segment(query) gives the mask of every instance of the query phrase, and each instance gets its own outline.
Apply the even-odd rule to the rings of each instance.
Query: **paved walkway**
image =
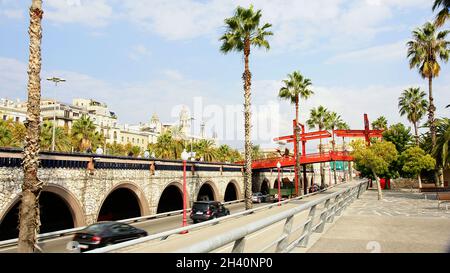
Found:
[[[446,211],[445,206],[438,210],[436,200],[425,200],[423,195],[419,193],[384,191],[384,200],[378,202],[376,190],[369,190],[347,208],[343,214],[306,252],[315,253],[340,253],[344,252],[361,253],[375,252],[396,253],[450,252],[450,210]]]

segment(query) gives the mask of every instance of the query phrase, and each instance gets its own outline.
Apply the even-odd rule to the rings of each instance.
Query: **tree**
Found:
[[[441,8],[436,17],[435,22],[436,26],[440,27],[444,25],[447,19],[448,20],[450,17],[450,0],[435,0],[435,1],[432,8],[433,11],[438,10],[436,9]]]
[[[157,137],[157,142],[155,148],[155,153],[156,157],[164,159],[171,159],[173,155],[173,141],[170,132],[166,132]]]
[[[252,177],[251,168],[252,163],[251,154],[252,147],[251,140],[251,113],[250,108],[251,98],[251,73],[249,67],[249,58],[252,46],[262,48],[270,49],[269,43],[265,38],[274,34],[268,30],[272,25],[267,23],[260,27],[261,9],[255,12],[252,4],[248,9],[238,6],[233,17],[225,19],[226,30],[224,35],[219,39],[222,41],[221,52],[228,53],[232,51],[243,52],[244,54],[245,69],[242,78],[244,82],[244,107],[245,129],[245,174],[244,178],[245,192],[245,205],[246,209],[252,209],[252,188],[251,181]]]
[[[415,133],[416,143],[417,147],[419,145],[418,122],[424,117],[428,104],[425,98],[426,94],[425,92],[420,90],[420,88],[410,88],[403,91],[402,95],[400,96],[398,105],[400,114],[402,116],[406,115],[408,120],[413,124]]]
[[[386,141],[378,141],[369,147],[362,145],[354,145],[354,150],[352,154],[356,163],[357,163],[357,168],[362,166],[362,167],[370,170],[375,178],[377,186],[378,194],[378,200],[381,200],[383,198],[379,179],[379,175],[380,175],[388,171],[389,166],[393,161],[397,159],[398,153],[393,143]]]
[[[400,155],[399,160],[402,167],[402,175],[406,177],[412,178],[417,177],[419,178],[419,188],[422,188],[420,176],[421,171],[426,170],[431,170],[435,168],[436,160],[431,157],[430,155],[425,153],[420,147],[415,146],[407,149]]]
[[[194,149],[196,152],[196,157],[201,160],[203,159],[204,161],[208,162],[212,162],[216,160],[217,160],[218,155],[217,151],[214,146],[215,145],[213,141],[203,139],[195,143],[195,147]]]
[[[391,142],[395,145],[398,152],[401,153],[406,150],[411,143],[412,139],[411,131],[410,127],[406,128],[402,123],[396,123],[398,124],[391,125],[388,130],[384,131],[383,134],[383,139],[387,141]]]
[[[336,112],[332,112],[329,114],[327,128],[328,129],[333,131],[332,150],[334,153],[335,151],[335,145],[336,145],[335,141],[335,137],[334,130],[339,128],[340,126],[344,126],[344,124],[346,125],[343,121],[340,115],[339,116]],[[334,180],[335,184],[337,184],[336,166],[336,162],[332,162],[335,164],[333,164]]]
[[[430,128],[432,144],[432,149],[435,149],[436,143],[436,133],[435,114],[436,109],[432,92],[432,86],[433,78],[438,77],[441,69],[439,63],[439,59],[444,62],[448,61],[450,54],[450,42],[446,41],[446,37],[450,31],[448,30],[438,32],[436,27],[432,22],[427,22],[424,26],[413,31],[413,39],[407,43],[408,49],[408,54],[410,69],[417,68],[422,77],[428,79],[429,92],[428,115],[428,121]],[[435,176],[436,184],[439,184],[439,170],[435,170]],[[435,2],[435,8],[439,3],[441,2]]]
[[[57,151],[69,152],[71,149],[71,141],[69,137],[63,127],[55,127],[55,147]],[[40,142],[41,148],[48,151],[51,150],[52,144],[52,138],[53,122],[46,121],[41,125]]]
[[[306,100],[315,93],[310,89],[311,84],[312,84],[310,79],[304,77],[299,71],[296,71],[291,74],[288,74],[288,79],[283,81],[284,85],[279,91],[279,97],[283,99],[288,100],[295,105],[295,119],[298,124],[299,121],[299,100],[302,99]],[[296,142],[296,146],[299,147],[300,137],[299,138],[300,129],[296,124],[295,128]],[[296,169],[300,171],[300,157],[296,155]],[[296,179],[300,179],[297,176]],[[299,182],[295,181],[297,183]]]
[[[329,117],[329,113],[327,109],[322,106],[317,107],[319,108],[315,108],[311,109],[310,113],[310,117],[306,122],[310,129],[316,128],[316,127],[321,131],[327,128],[328,127]],[[324,167],[323,163],[320,163],[320,167],[321,185],[323,188],[325,185],[325,180]],[[319,152],[322,153],[323,151],[322,143],[322,139],[320,139],[320,141]]]
[[[116,143],[110,144],[109,143],[106,145],[108,152],[109,155],[118,156],[123,156],[126,154],[124,146],[121,144]]]
[[[450,118],[444,118],[437,121],[437,141],[436,145],[432,151],[432,155],[436,160],[437,165],[439,166],[440,172],[439,174],[441,183],[440,185],[443,186],[442,184],[443,178],[443,174],[442,170],[450,168],[450,148],[449,150],[450,144]]]
[[[230,161],[230,157],[231,149],[228,145],[225,144],[220,146],[219,147],[217,150],[217,156],[219,161],[222,162],[226,162]]]
[[[375,130],[386,130],[388,127],[387,123],[388,123],[386,118],[384,116],[380,116],[379,118],[372,122],[372,128]]]
[[[26,124],[27,130],[23,161],[24,179],[21,196],[21,201],[19,213],[19,227],[18,252],[23,253],[29,253],[34,252],[35,248],[37,235],[39,232],[40,223],[39,206],[39,198],[42,188],[42,184],[38,179],[39,151],[40,119],[40,99],[41,87],[40,83],[41,61],[41,49],[42,29],[41,22],[43,15],[42,4],[42,0],[33,0],[29,11],[30,17],[30,23],[29,30],[30,42],[29,46],[30,52],[28,68],[28,86],[27,115]]]
[[[261,150],[260,145],[252,145],[252,159],[255,160],[261,159],[265,157],[264,156]]]
[[[89,116],[83,115],[80,119],[76,120],[73,124],[71,132],[77,149],[79,151],[85,151],[93,148],[93,143],[94,139],[98,139],[98,136],[95,135],[95,130],[96,128]]]

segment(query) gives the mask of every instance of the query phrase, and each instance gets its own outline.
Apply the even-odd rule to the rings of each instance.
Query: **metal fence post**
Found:
[[[357,200],[358,198],[359,200],[361,192],[363,183],[361,183],[358,188]]]
[[[302,236],[305,236],[299,241],[298,246],[301,247],[307,247],[309,240],[310,234],[311,236],[311,231],[315,214],[317,205],[313,205],[315,206],[312,206],[309,213],[308,220],[304,227],[304,230]]]
[[[243,253],[244,251],[246,240],[246,238],[244,237],[235,241],[235,243],[232,250],[232,253]]]
[[[276,251],[278,253],[282,252],[287,247],[292,228],[294,216],[291,216],[286,219],[286,220],[283,231],[283,236],[285,236],[285,238],[279,242],[277,246]]]
[[[322,233],[324,230],[325,225],[327,216],[328,216],[328,212],[330,203],[330,199],[327,199],[324,206],[324,210],[321,212],[320,219],[320,223],[318,227],[316,228],[315,232],[318,233]]]
[[[336,207],[337,207],[339,201],[340,195],[336,196],[334,200],[332,209],[327,220],[328,223],[332,223],[334,220],[335,215],[336,211]]]

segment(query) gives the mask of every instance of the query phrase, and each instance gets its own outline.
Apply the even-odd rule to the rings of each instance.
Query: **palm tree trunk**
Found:
[[[428,121],[430,125],[430,131],[432,139],[432,150],[434,150],[436,146],[436,131],[435,120],[435,116],[434,114],[436,109],[434,105],[434,99],[432,93],[432,76],[428,77],[429,83],[429,112]],[[440,186],[441,183],[439,173],[439,166],[436,165],[435,172],[435,180],[436,186]]]
[[[297,96],[296,101],[296,124],[295,128],[296,140],[297,149],[296,162],[297,178],[296,176],[297,181],[295,181],[296,185],[296,195],[298,196],[300,191],[300,195],[302,195],[302,191],[300,190],[299,192],[299,186],[301,190],[301,187],[302,183],[298,183],[301,181],[300,168],[300,158],[299,156],[300,152],[300,148],[299,129],[298,125],[299,121],[299,99]],[[305,183],[305,181],[302,182]]]
[[[375,178],[377,187],[378,195],[378,200],[382,200],[383,199],[383,195],[382,192],[379,178],[374,171],[373,174]]]
[[[419,146],[419,137],[418,133],[417,122],[413,122],[414,129],[415,131],[416,145]]]
[[[250,110],[251,102],[251,73],[249,69],[250,43],[250,39],[247,37],[245,40],[245,47],[244,51],[245,59],[245,70],[243,75],[244,85],[244,107],[245,129],[245,172],[244,176],[245,196],[245,204],[246,210],[252,209],[253,204],[252,203],[252,155],[251,132],[251,108]]]
[[[43,13],[41,0],[33,0],[30,9],[30,25],[29,29],[30,41],[30,50],[28,74],[29,75],[28,84],[28,92],[27,119],[26,123],[27,131],[23,162],[24,178],[19,216],[19,227],[18,252],[23,253],[31,253],[35,251],[36,239],[40,226],[39,203],[39,196],[42,189],[42,185],[37,176],[38,172],[39,158],[40,112],[40,95],[41,89],[40,82],[41,60],[41,45],[42,31],[41,22]]]

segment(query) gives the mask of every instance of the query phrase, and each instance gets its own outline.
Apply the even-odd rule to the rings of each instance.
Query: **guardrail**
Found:
[[[181,214],[183,213],[183,210],[174,211],[163,213],[151,215],[137,217],[133,218],[118,220],[117,222],[127,223],[128,224],[147,221]],[[80,227],[69,229],[52,232],[37,235],[38,243],[42,243],[46,240],[72,235],[81,230],[87,227],[85,226]],[[15,246],[18,242],[18,238],[13,239],[0,241],[0,249]],[[239,203],[244,201],[244,199],[239,199],[241,200],[236,200],[228,202],[222,203],[226,205],[232,204]],[[190,212],[190,207],[186,212]]]
[[[311,233],[322,231],[325,223],[324,221],[333,221],[335,215],[339,215],[346,206],[366,190],[367,181],[359,183],[355,186],[341,190],[318,199],[299,206],[295,208],[273,216],[230,231],[224,234],[218,235],[202,242],[186,248],[181,249],[179,252],[192,252],[196,253],[205,252],[209,252],[234,242],[233,253],[242,253],[244,248],[246,236],[280,221],[287,219],[284,229],[283,235],[271,244],[280,243],[279,252],[283,249],[290,234],[301,227],[297,227],[292,231],[293,216],[310,208],[309,220],[303,226],[307,232],[298,239],[303,245],[308,240]],[[251,214],[263,209],[268,209],[310,196],[321,193],[336,186],[332,186],[320,191],[284,201],[279,203],[275,203],[250,210],[245,211],[232,215],[164,232],[133,240],[89,251],[84,253],[105,253],[147,242],[154,240],[164,240],[173,235],[177,235],[186,231],[211,225],[215,225],[228,220],[234,218]],[[311,227],[315,216],[316,206],[322,203],[326,203],[325,210],[321,212],[319,225]],[[334,204],[330,206],[330,200],[335,197]],[[269,246],[263,250],[270,248]]]

